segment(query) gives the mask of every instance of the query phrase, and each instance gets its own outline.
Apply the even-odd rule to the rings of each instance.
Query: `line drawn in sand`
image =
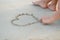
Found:
[[[26,26],[34,24],[39,22],[41,21],[37,19],[39,18],[36,18],[33,14],[23,13],[22,14],[18,14],[15,18],[16,19],[12,19],[11,22],[13,25],[20,26]],[[26,16],[30,16],[36,20],[36,22],[33,22],[21,25],[19,24],[13,23],[18,20],[20,19],[17,17],[24,16],[26,15]]]

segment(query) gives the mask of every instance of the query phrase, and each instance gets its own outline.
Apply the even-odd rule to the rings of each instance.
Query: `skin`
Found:
[[[38,5],[43,8],[47,8],[48,7],[47,4],[52,0],[40,0],[33,2],[34,5]]]
[[[52,1],[51,4],[47,5],[49,6],[47,7],[53,11],[56,11],[57,0],[50,0]]]
[[[43,24],[50,24],[54,22],[55,22],[55,21],[60,19],[60,0],[56,0],[58,1],[58,8],[57,6],[58,9],[54,15],[50,17],[44,17],[41,19]]]
[[[40,21],[44,24],[50,24],[54,22],[55,22],[55,21],[60,19],[60,7],[59,3],[60,5],[60,0],[42,0],[40,1],[33,2],[38,4],[36,5],[40,5],[42,8],[46,8],[48,6],[49,9],[54,10],[56,11],[54,15],[50,17],[46,17],[46,16],[41,18],[41,20]],[[58,10],[56,10],[56,6],[58,2],[58,8],[57,6]],[[51,4],[47,5],[50,1],[52,1]],[[41,3],[38,3],[39,2]]]
[[[42,8],[48,8],[54,11],[56,11],[56,4],[57,4],[57,0],[38,0],[38,1],[33,2],[34,5],[39,5],[40,7],[42,7]],[[49,4],[50,1],[51,3]],[[52,1],[52,2],[51,1]],[[48,4],[49,4],[49,5]]]

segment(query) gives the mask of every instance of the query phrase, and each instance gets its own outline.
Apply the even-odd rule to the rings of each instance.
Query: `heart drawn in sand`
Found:
[[[37,18],[32,14],[25,13],[27,14],[21,13],[23,14],[19,14],[14,18],[16,19],[12,19],[11,22],[13,25],[20,26],[26,26],[34,24],[39,22],[38,18]],[[21,24],[13,23],[19,21],[20,18],[18,17],[23,17],[24,16],[30,16],[36,20],[35,22],[30,22],[22,25],[22,22]],[[26,21],[28,20],[23,19]],[[21,21],[21,20],[20,19],[20,21]]]

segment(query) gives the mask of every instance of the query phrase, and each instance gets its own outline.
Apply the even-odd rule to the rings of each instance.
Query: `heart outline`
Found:
[[[22,14],[18,14],[15,18],[16,19],[12,19],[11,22],[13,25],[20,26],[26,26],[34,24],[39,22],[38,18],[37,18],[32,14],[25,13],[27,14],[23,13]],[[28,16],[33,16],[31,17],[38,21],[30,23],[28,23],[23,25],[19,25],[13,22],[19,20],[19,18],[17,17],[24,16],[25,15]]]

